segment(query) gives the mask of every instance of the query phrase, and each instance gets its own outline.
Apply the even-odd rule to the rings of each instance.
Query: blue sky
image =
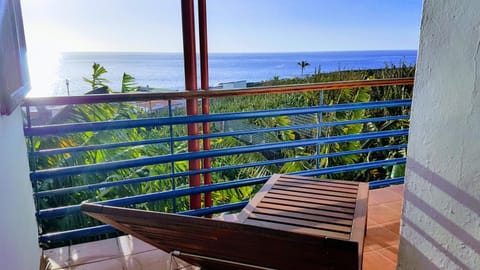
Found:
[[[422,0],[276,0],[207,0],[210,52],[284,52],[309,51],[367,50],[417,49],[418,45]],[[169,52],[180,52],[182,48],[180,7],[180,0],[21,0],[23,11],[28,48],[37,51],[128,51]]]

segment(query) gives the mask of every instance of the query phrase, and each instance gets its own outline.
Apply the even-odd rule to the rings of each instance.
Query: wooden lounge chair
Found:
[[[86,203],[81,206],[83,212],[122,231],[132,235],[165,251],[169,252],[190,263],[206,269],[361,269],[363,247],[366,225],[368,190],[368,184],[353,182],[326,180],[295,176],[274,175],[238,215],[239,222],[228,222],[219,220],[115,207]]]

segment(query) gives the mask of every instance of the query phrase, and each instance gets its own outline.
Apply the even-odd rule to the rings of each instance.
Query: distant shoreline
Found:
[[[314,53],[351,53],[374,52],[418,52],[418,49],[407,49],[385,50],[380,49],[378,50],[341,50],[337,51],[333,50],[325,51],[294,51],[272,52],[209,52],[209,54],[216,55],[222,55],[237,54],[241,55],[256,54],[301,54],[305,53],[309,54]],[[174,55],[183,54],[183,52],[170,52],[144,51],[146,52],[138,51],[62,51],[61,54],[159,54]]]
[[[349,70],[383,69],[386,65],[405,63],[410,66],[416,63],[417,50],[370,50],[368,51],[299,52],[241,53],[211,53],[209,59],[209,84],[214,87],[221,83],[238,81],[259,82],[270,80],[274,78],[287,79],[309,75],[319,72],[331,72]],[[92,76],[92,66],[94,62],[102,65],[108,72],[102,76],[110,82],[110,87],[116,91],[120,90],[123,73],[127,73],[135,78],[135,85],[144,86],[148,85],[152,88],[159,88],[176,90],[185,88],[183,55],[180,53],[132,52],[71,52],[62,54],[55,66],[50,67],[51,73],[50,78],[42,77],[32,83],[40,81],[44,84],[33,84],[32,96],[56,96],[69,94],[74,95],[82,95],[90,89],[82,78]],[[31,70],[31,74],[44,74],[45,65],[38,65],[42,70]],[[310,64],[302,70],[298,63],[304,60]],[[68,92],[66,83],[68,79]]]

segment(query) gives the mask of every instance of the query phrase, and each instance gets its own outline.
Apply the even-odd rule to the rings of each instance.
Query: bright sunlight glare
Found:
[[[47,45],[41,46],[32,46],[28,48],[28,60],[29,70],[31,85],[31,90],[28,96],[47,96],[51,95],[55,81],[56,77],[56,72],[58,68],[61,54]]]
[[[37,41],[29,43],[27,39],[28,47],[28,61],[31,84],[32,88],[28,96],[48,96],[53,94],[55,84],[64,83],[66,82],[58,82],[59,79],[57,75],[62,56],[61,52],[65,51],[67,47],[70,48],[72,43],[80,44],[84,43],[79,38],[69,33],[58,28],[53,28],[46,26],[37,26],[29,32],[30,38]]]

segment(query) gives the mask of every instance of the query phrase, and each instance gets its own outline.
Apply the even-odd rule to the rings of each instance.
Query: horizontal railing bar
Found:
[[[255,178],[240,180],[236,180],[225,182],[208,185],[184,188],[173,190],[165,191],[120,198],[97,202],[96,203],[104,205],[117,206],[133,205],[134,204],[149,202],[175,198],[197,194],[240,187],[245,186],[261,184],[265,183],[268,177],[258,177],[260,178]],[[80,213],[80,205],[71,205],[62,207],[41,210],[37,212],[37,218],[51,218]]]
[[[182,153],[171,155],[158,156],[141,158],[130,160],[114,161],[95,164],[56,168],[35,171],[30,174],[32,180],[36,180],[51,177],[82,174],[92,172],[106,171],[127,168],[179,161],[231,155],[250,153],[254,152],[269,151],[280,149],[310,146],[320,143],[325,144],[362,140],[402,136],[408,135],[408,128],[401,130],[392,130],[357,134],[309,139],[257,145],[234,147],[226,149],[220,149],[191,153]]]
[[[111,130],[118,129],[145,127],[172,125],[222,121],[246,119],[268,117],[285,116],[302,114],[323,113],[353,110],[360,110],[377,108],[411,106],[411,100],[392,100],[390,101],[381,101],[358,103],[350,103],[334,105],[328,105],[304,108],[289,108],[283,109],[233,113],[215,114],[191,116],[183,116],[168,118],[152,118],[132,120],[123,120],[69,124],[65,124],[30,127],[24,127],[25,136],[36,136],[55,135],[78,132]]]
[[[397,177],[399,178],[386,179],[382,180],[378,180],[370,182],[369,181],[369,185],[370,189],[374,189],[383,187],[391,185],[396,185],[405,183],[404,182],[404,177]]]
[[[128,147],[146,145],[183,141],[211,138],[219,138],[232,136],[247,135],[291,130],[292,131],[307,129],[314,129],[319,127],[319,125],[326,127],[366,123],[371,122],[396,121],[397,120],[409,119],[410,115],[398,115],[394,116],[371,118],[356,120],[329,122],[323,122],[319,124],[285,126],[272,128],[250,130],[246,130],[231,132],[224,132],[205,134],[190,136],[186,136],[138,141],[106,144],[59,148],[41,150],[29,153],[31,157],[40,156],[46,156],[87,151],[108,149],[124,147]]]
[[[375,122],[394,121],[401,120],[410,119],[410,115],[397,115],[395,116],[380,117],[374,118],[368,118],[356,120],[339,121],[331,122],[322,122],[320,125],[324,127],[329,127],[345,125],[349,125],[366,123]]]
[[[315,155],[273,160],[251,163],[213,168],[189,171],[171,174],[160,175],[136,178],[111,182],[106,182],[94,184],[64,188],[38,192],[33,195],[38,198],[62,195],[70,193],[91,190],[95,190],[112,187],[143,183],[147,182],[188,176],[198,174],[210,173],[240,169],[252,167],[282,164],[290,162],[313,160],[320,158],[326,158],[351,155],[382,151],[388,151],[406,148],[408,144],[400,144],[389,146],[363,149]]]
[[[51,196],[56,196],[71,193],[84,191],[91,190],[97,190],[103,188],[108,188],[117,186],[121,186],[131,184],[136,184],[143,183],[160,180],[169,179],[176,177],[181,177],[183,173],[175,173],[177,174],[165,175],[159,175],[144,177],[135,178],[110,182],[104,182],[93,184],[63,188],[51,190],[44,191],[40,191],[34,194],[35,197],[40,198]],[[196,171],[196,174],[200,173],[200,171]]]
[[[184,137],[167,138],[138,141],[127,142],[115,143],[104,144],[92,145],[81,146],[61,148],[47,149],[37,151],[28,153],[33,157],[40,156],[47,156],[63,154],[68,153],[74,153],[88,151],[92,151],[110,149],[114,148],[129,147],[155,144],[168,143],[172,141],[180,141],[193,139],[191,137],[199,137],[197,136],[182,136]],[[177,138],[182,138],[181,140]]]
[[[236,180],[208,185],[158,192],[153,193],[120,198],[97,202],[96,203],[104,205],[119,206],[131,205],[135,204],[162,200],[216,191],[240,187],[265,183],[269,176],[264,177],[254,178],[242,180]],[[406,163],[406,158],[395,158],[397,159],[384,160],[362,163],[352,164],[311,170],[304,172],[290,173],[293,175],[320,175],[337,173],[375,168],[380,167]],[[73,205],[61,207],[41,210],[37,212],[37,218],[51,218],[74,214],[78,213],[80,210],[80,205]]]
[[[46,243],[62,241],[89,236],[89,237],[98,235],[103,234],[114,233],[118,233],[119,231],[109,225],[101,225],[97,226],[77,229],[73,230],[65,231],[51,233],[47,233],[39,236],[39,243]]]
[[[96,226],[72,230],[59,232],[49,233],[39,236],[39,243],[46,243],[58,241],[64,241],[87,236],[91,236],[103,234],[113,233],[120,232],[109,225],[100,225]],[[221,205],[205,208],[180,212],[178,214],[193,216],[202,216],[230,211],[238,210],[244,208],[248,203],[248,201],[243,201],[241,202],[233,203]]]
[[[397,159],[383,160],[370,162],[342,165],[333,167],[317,169],[313,169],[306,171],[292,173],[292,175],[313,176],[328,174],[342,173],[344,172],[360,170],[371,169],[381,167],[377,164],[382,164],[382,166],[391,166],[406,163],[406,158],[395,158]]]
[[[382,79],[332,82],[328,82],[309,84],[302,84],[262,87],[256,87],[240,89],[226,90],[192,91],[164,93],[133,93],[111,94],[93,95],[71,96],[45,97],[28,97],[24,102],[24,106],[51,105],[87,104],[102,103],[125,102],[139,101],[160,100],[172,100],[189,99],[210,98],[229,97],[258,95],[267,94],[278,94],[295,93],[309,91],[313,91],[336,90],[348,88],[374,87],[385,86],[408,85],[413,85],[415,78],[395,78],[393,79]]]

